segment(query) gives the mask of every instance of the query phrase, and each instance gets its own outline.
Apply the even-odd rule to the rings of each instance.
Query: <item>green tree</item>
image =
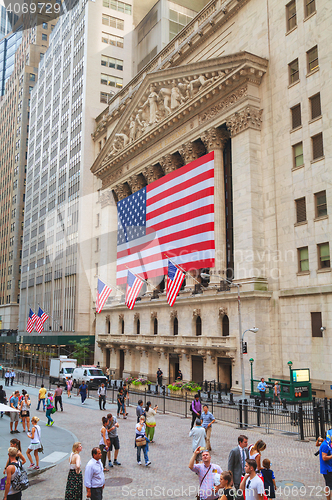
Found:
[[[70,341],[70,344],[74,345],[75,351],[71,354],[73,358],[77,359],[78,364],[85,364],[86,359],[89,359],[90,351],[90,347],[89,340],[85,339],[81,339],[78,341]]]

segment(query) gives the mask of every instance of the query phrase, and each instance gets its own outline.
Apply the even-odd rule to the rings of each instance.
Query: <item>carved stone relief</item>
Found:
[[[129,187],[127,183],[121,183],[123,184],[119,184],[113,188],[117,196],[118,200],[119,201],[125,198],[131,194],[130,188]]]
[[[222,149],[223,150],[229,137],[229,133],[225,129],[221,129],[213,127],[206,131],[202,134],[201,138],[208,152],[218,149]]]
[[[227,315],[227,308],[221,307],[219,309],[219,316],[222,317],[225,315]]]
[[[157,311],[151,311],[151,319],[153,319],[157,318]]]
[[[163,176],[163,172],[159,165],[151,165],[143,169],[143,174],[148,184],[153,182]]]
[[[173,310],[171,311],[170,312],[170,318],[172,319],[176,317],[177,317],[177,310]]]
[[[119,315],[119,320],[120,322],[124,320],[124,315],[125,314],[121,313]]]
[[[238,89],[230,95],[217,104],[208,109],[205,113],[202,113],[199,117],[199,123],[203,123],[213,118],[224,110],[230,106],[234,104],[242,98],[247,96],[247,85]]]
[[[132,193],[134,193],[138,191],[144,187],[145,186],[145,182],[144,177],[140,174],[136,175],[136,174],[132,176],[127,180],[127,181],[131,189]]]
[[[193,317],[197,317],[201,315],[201,310],[199,309],[194,309],[193,312]]]
[[[204,154],[204,148],[202,144],[198,142],[188,142],[184,144],[179,148],[179,152],[185,164],[187,164],[193,161],[198,158]]]
[[[182,166],[182,164],[181,157],[171,154],[167,154],[161,158],[159,162],[163,171],[164,175],[166,175],[171,172]]]
[[[262,118],[261,120],[262,110],[257,109],[251,106],[248,106],[239,112],[236,112],[226,123],[227,128],[229,129],[232,137],[249,128],[253,128],[257,130],[261,130],[261,126]]]
[[[140,313],[135,313],[134,315],[134,319],[135,321],[139,320],[140,316]]]
[[[107,206],[114,206],[115,204],[114,196],[112,190],[104,190],[106,191],[101,191],[100,196],[100,200],[99,200],[101,204],[101,208],[105,208]]]

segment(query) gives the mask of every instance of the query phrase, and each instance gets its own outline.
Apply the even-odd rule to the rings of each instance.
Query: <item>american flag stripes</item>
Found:
[[[34,328],[34,324],[37,318],[36,314],[33,312],[31,308],[30,307],[29,315],[27,323],[26,331],[29,333],[31,333],[32,332]]]
[[[165,252],[177,264],[181,265],[185,270],[213,267],[215,254],[214,229],[214,153],[212,152],[184,166],[153,182],[137,192],[118,202],[117,285],[125,284],[127,276],[127,267],[145,279],[166,275],[168,267],[168,259],[164,256]]]
[[[111,293],[112,289],[105,284],[98,278],[97,290],[96,299],[96,313],[100,313],[104,306],[108,298]]]
[[[38,313],[36,317],[35,327],[35,331],[37,331],[40,335],[43,330],[45,321],[47,320],[49,316],[39,307]]]
[[[128,308],[132,310],[134,307],[136,300],[137,297],[142,287],[144,282],[138,277],[129,271],[128,270],[127,280],[127,284],[125,302]]]
[[[170,261],[168,261],[168,270],[166,290],[166,297],[168,304],[172,307],[176,300],[177,295],[185,278],[185,274],[179,269]]]

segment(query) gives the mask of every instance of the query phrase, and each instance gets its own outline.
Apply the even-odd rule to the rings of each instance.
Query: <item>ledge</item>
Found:
[[[324,294],[332,294],[332,284],[328,284],[330,285],[320,285],[308,287],[287,289],[281,290],[280,289],[279,296],[281,298],[285,298],[293,296],[302,296]]]
[[[303,226],[301,225],[305,225],[309,222],[306,220],[304,221],[295,223],[294,226],[294,227]]]
[[[320,120],[322,117],[322,115],[320,115],[316,117],[313,119],[309,120],[309,122],[307,123],[311,124],[315,122]]]
[[[293,32],[298,28],[298,25],[295,26],[291,29],[285,33],[285,36],[287,36]]]
[[[325,216],[320,216],[315,218],[314,221],[314,222],[318,222],[319,221],[328,219],[330,217],[327,215],[323,215]]]
[[[291,171],[295,171],[304,167],[306,165],[304,164],[297,166],[293,166],[291,170]]]
[[[317,12],[316,9],[315,11],[305,18],[304,18],[303,22],[305,22],[313,17]]]
[[[312,164],[320,161],[321,161],[325,159],[325,156],[324,156],[317,158],[313,160],[312,159],[310,163]]]
[[[306,76],[307,78],[316,73],[319,72],[319,68],[320,69],[318,66],[317,68],[310,72],[306,74]]]
[[[299,271],[298,273],[297,271],[297,276],[299,276],[310,275],[310,271]]]
[[[324,273],[331,272],[331,268],[322,268],[317,270],[317,274],[318,274]]]
[[[288,85],[288,89],[292,88],[294,86],[300,82],[300,77],[299,79],[292,83]]]
[[[291,133],[295,132],[301,129],[302,127],[302,123],[301,125],[295,128],[290,130],[290,134]]]

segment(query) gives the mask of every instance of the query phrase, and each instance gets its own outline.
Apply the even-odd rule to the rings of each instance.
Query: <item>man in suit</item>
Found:
[[[241,482],[241,477],[245,472],[245,460],[249,457],[249,453],[247,448],[248,444],[248,437],[244,435],[240,435],[238,438],[238,446],[232,449],[230,452],[228,460],[228,470],[232,471],[233,477],[234,485],[237,491],[238,490]]]

